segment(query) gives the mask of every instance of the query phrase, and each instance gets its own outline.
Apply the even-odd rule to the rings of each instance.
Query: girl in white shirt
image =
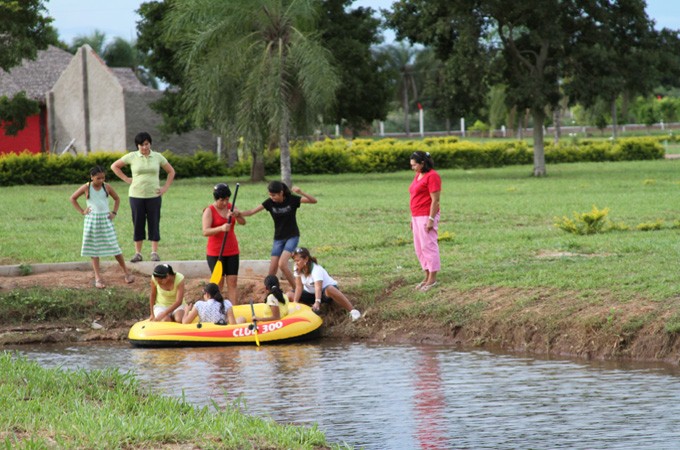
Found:
[[[348,311],[349,311],[352,321],[359,319],[361,314],[338,288],[337,283],[310,253],[308,249],[303,247],[298,247],[293,254],[295,268],[294,273],[296,285],[295,288],[294,301],[312,305],[312,309],[318,313],[322,302],[329,303],[333,301]]]
[[[203,300],[199,300],[192,303],[189,310],[184,316],[182,322],[185,324],[192,322],[198,314],[199,322],[224,324],[227,323],[231,325],[236,324],[236,320],[233,311],[232,303],[228,299],[224,299],[220,293],[218,285],[214,283],[209,283],[204,287],[203,296]]]

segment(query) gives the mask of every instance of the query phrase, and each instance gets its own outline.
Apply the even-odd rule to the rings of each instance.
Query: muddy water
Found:
[[[417,346],[394,346],[321,341],[305,345],[182,349],[137,349],[124,345],[113,345],[20,348],[15,349],[45,366],[80,367],[90,369],[112,367],[134,372],[142,383],[164,394],[182,396],[197,405],[240,403],[249,413],[281,421],[310,425],[316,422],[330,441],[371,449],[531,448],[540,449],[587,449],[678,448],[680,444],[680,373],[675,367],[592,363],[564,360],[544,360],[478,351],[465,352],[445,347]]]

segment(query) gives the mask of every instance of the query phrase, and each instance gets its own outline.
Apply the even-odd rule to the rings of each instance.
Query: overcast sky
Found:
[[[52,24],[57,28],[61,39],[68,44],[72,43],[73,38],[80,35],[90,35],[96,30],[102,31],[108,38],[121,37],[127,40],[132,40],[136,38],[136,23],[140,18],[135,12],[144,1],[136,0],[48,0],[46,5],[50,14],[55,20]],[[658,28],[680,29],[680,0],[648,0],[647,14],[655,20]],[[377,10],[381,8],[389,9],[393,0],[356,0],[352,6],[369,6]],[[393,39],[392,35],[388,35],[388,40]]]

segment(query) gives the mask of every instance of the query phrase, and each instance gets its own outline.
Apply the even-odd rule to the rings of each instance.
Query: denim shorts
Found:
[[[300,238],[299,236],[295,236],[287,239],[274,240],[271,253],[271,256],[278,257],[282,255],[283,251],[286,251],[292,254],[298,246]]]

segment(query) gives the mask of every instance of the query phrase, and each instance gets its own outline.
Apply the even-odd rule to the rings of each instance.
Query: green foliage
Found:
[[[19,1],[0,1],[0,8],[0,59],[0,69],[7,71],[12,67],[18,65],[23,58],[35,59],[38,50],[46,48],[53,37],[53,30],[49,24],[53,21],[45,7],[43,0],[23,0]]]
[[[484,133],[488,132],[490,128],[489,125],[480,120],[476,120],[473,125],[469,128],[469,131],[475,132]]]
[[[337,66],[340,79],[340,85],[328,117],[335,123],[345,123],[356,135],[370,124],[374,119],[386,119],[390,97],[387,73],[379,68],[377,59],[371,50],[371,46],[380,44],[381,38],[379,34],[380,19],[374,16],[375,9],[369,8],[353,9],[347,0],[324,0],[322,9],[317,26],[321,32],[322,43],[333,54],[333,62]]]
[[[25,184],[46,185],[83,183],[89,180],[89,170],[97,164],[107,170],[107,176],[111,179],[117,178],[108,170],[112,163],[123,155],[119,153],[99,152],[84,156],[35,154],[26,152],[21,154],[7,154],[0,156],[0,186],[5,186]],[[163,153],[174,168],[178,178],[187,178],[226,175],[226,166],[212,152],[198,151],[194,156],[179,156],[167,151]],[[129,166],[122,169],[129,174]]]
[[[0,97],[0,122],[4,122],[5,134],[9,136],[16,136],[19,132],[25,128],[27,118],[40,112],[39,106],[38,102],[27,98],[25,92],[21,91],[11,99],[5,96]]]
[[[85,448],[89,449],[120,448],[240,448],[295,449],[342,448],[339,444],[329,444],[317,426],[308,427],[278,424],[272,420],[259,418],[243,413],[244,406],[237,402],[220,407],[215,403],[210,407],[194,407],[185,400],[148,392],[131,373],[124,373],[114,368],[103,370],[45,368],[34,362],[8,351],[0,354],[0,396],[4,408],[0,421],[0,434],[4,448],[42,449],[53,448]]]
[[[456,137],[438,137],[419,140],[398,140],[390,138],[378,140],[364,139],[347,140],[343,139],[328,139],[310,144],[300,141],[291,143],[291,165],[295,174],[384,173],[407,170],[409,158],[413,151],[422,149],[430,152],[438,169],[451,168],[484,168],[531,164],[533,159],[532,150],[525,141],[493,141],[481,143],[460,140]],[[87,174],[92,166],[99,165],[107,169],[122,155],[118,153],[99,152],[85,156],[30,154],[9,154],[0,156],[0,186],[23,184],[41,184],[45,185],[84,182],[88,180]],[[554,146],[550,144],[546,145],[546,160],[552,163],[569,163],[587,161],[614,161],[663,159],[664,150],[657,137],[620,139],[614,142],[585,140]],[[251,173],[251,161],[247,159],[239,162],[229,169],[212,152],[198,151],[192,156],[180,156],[167,151],[163,153],[175,169],[178,178],[187,178],[213,176],[245,176]],[[264,153],[265,174],[276,175],[280,173],[280,152],[276,149]]]
[[[23,276],[27,276],[33,273],[33,269],[31,265],[29,264],[20,264],[18,269],[22,277]]]
[[[70,321],[74,322],[90,320],[94,317],[102,317],[111,322],[129,319],[135,317],[143,317],[147,311],[145,297],[132,291],[123,289],[107,289],[103,290],[89,289],[54,289],[28,288],[0,292],[0,305],[5,315],[2,323],[36,323],[48,321]]]
[[[657,219],[659,220],[657,220],[653,222],[649,222],[641,223],[636,226],[637,231],[657,231],[662,229],[664,224],[663,220]]]
[[[593,205],[592,211],[584,213],[573,212],[573,219],[566,216],[559,218],[555,217],[555,226],[568,233],[580,235],[589,235],[608,231],[608,217],[609,209],[605,208],[601,210]]]

